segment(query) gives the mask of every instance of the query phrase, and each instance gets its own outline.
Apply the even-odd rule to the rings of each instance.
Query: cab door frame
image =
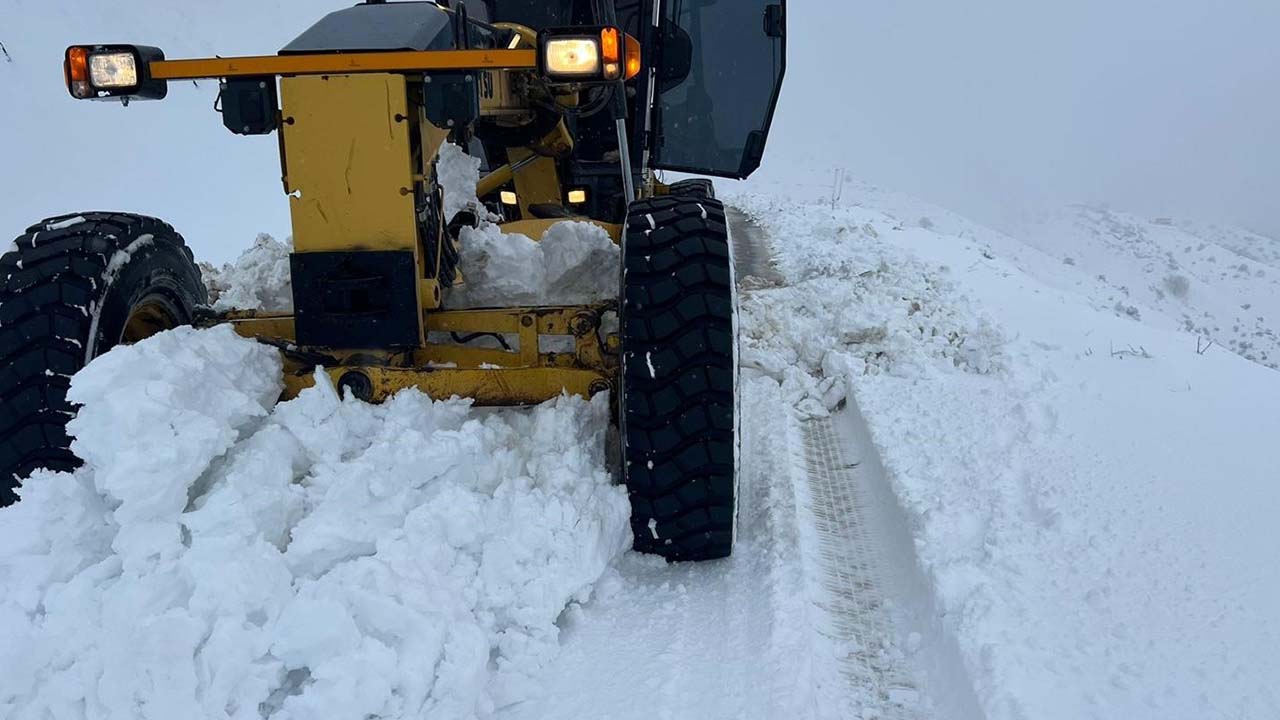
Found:
[[[640,39],[644,64],[636,86],[637,101],[634,107],[645,109],[634,118],[633,136],[643,139],[633,145],[633,164],[642,170],[657,169],[738,179],[745,179],[759,167],[776,110],[786,69],[786,0],[720,0],[734,5],[748,3],[761,9],[761,31],[777,41],[776,73],[761,126],[749,133],[745,139],[742,155],[736,167],[711,167],[663,161],[662,152],[668,132],[663,130],[663,111],[658,80],[659,69],[664,66],[663,24],[674,0],[640,0]],[[694,47],[695,58],[699,50]]]

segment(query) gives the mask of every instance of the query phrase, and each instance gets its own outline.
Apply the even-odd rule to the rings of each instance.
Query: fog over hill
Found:
[[[766,186],[813,185],[828,193],[837,168],[867,182],[906,192],[1006,229],[1035,211],[1080,202],[1148,215],[1203,219],[1240,225],[1274,237],[1280,234],[1274,199],[1280,194],[1280,96],[1274,90],[1280,62],[1274,31],[1280,24],[1280,5],[1270,0],[1229,0],[1224,3],[1086,0],[1054,4],[994,0],[976,5],[929,0],[885,3],[797,0],[789,6],[789,74],[764,168],[754,181]],[[232,0],[201,4],[135,0],[6,0],[0,8],[0,85],[13,100],[0,123],[5,130],[0,229],[15,234],[35,219],[62,211],[106,207],[152,212],[172,220],[207,260],[227,261],[259,232],[288,234],[287,206],[280,192],[274,138],[232,138],[211,111],[215,91],[210,83],[174,88],[168,100],[128,108],[72,102],[61,85],[61,50],[72,42],[121,41],[161,45],[171,56],[273,52],[328,10],[351,4],[349,0]]]

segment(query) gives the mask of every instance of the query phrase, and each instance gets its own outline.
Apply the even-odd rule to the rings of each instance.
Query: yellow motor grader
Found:
[[[347,395],[375,403],[407,387],[438,397],[469,396],[481,405],[529,405],[567,393],[588,396],[607,391],[616,399],[621,475],[632,499],[635,548],[677,560],[715,559],[731,553],[736,512],[736,375],[733,268],[725,214],[707,179],[660,183],[658,169],[744,179],[760,164],[785,67],[785,0],[503,0],[369,1],[323,17],[275,55],[171,60],[157,47],[123,44],[76,44],[65,51],[64,72],[69,95],[78,100],[159,101],[173,81],[217,79],[222,122],[233,134],[276,134],[293,229],[292,312],[212,311],[193,255],[175,230],[159,219],[118,212],[78,212],[47,219],[27,228],[0,262],[0,502],[14,502],[20,482],[37,468],[75,469],[65,425],[75,410],[65,399],[71,376],[100,353],[177,326],[230,323],[237,333],[280,348],[286,399],[313,383],[317,366]],[[572,220],[598,224],[620,246],[622,268],[617,300],[584,306],[449,308],[447,289],[459,282],[459,240],[483,217],[499,217],[504,230],[538,239],[555,223]],[[446,218],[436,159],[446,140],[479,160],[483,172],[475,192],[482,206]]]

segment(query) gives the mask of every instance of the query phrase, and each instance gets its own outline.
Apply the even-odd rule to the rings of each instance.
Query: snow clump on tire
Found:
[[[0,716],[224,717],[243,718],[388,717],[465,718],[487,715],[536,691],[530,677],[557,652],[557,618],[572,603],[585,601],[611,561],[629,546],[627,495],[610,481],[604,455],[609,402],[565,396],[527,411],[478,412],[465,400],[434,401],[416,391],[405,391],[379,407],[339,397],[324,374],[295,400],[273,406],[281,390],[279,355],[223,326],[207,330],[179,329],[104,354],[74,378],[69,398],[84,406],[70,428],[85,466],[73,473],[38,472],[21,489],[21,502],[0,512]]]

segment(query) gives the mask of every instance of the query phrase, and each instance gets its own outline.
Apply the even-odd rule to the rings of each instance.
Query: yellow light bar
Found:
[[[533,69],[537,67],[537,52],[531,49],[487,49],[472,50],[405,51],[332,54],[311,54],[155,61],[150,63],[150,78],[157,80],[176,80],[276,75],[282,76],[395,72],[405,73],[430,70],[473,69]]]

